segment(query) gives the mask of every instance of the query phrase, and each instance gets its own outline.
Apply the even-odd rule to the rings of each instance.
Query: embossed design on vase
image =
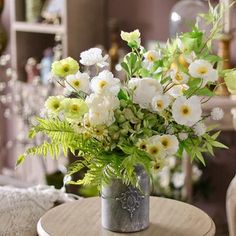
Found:
[[[130,187],[129,186],[129,190],[123,193],[121,193],[121,197],[117,197],[116,200],[121,202],[121,205],[123,209],[128,211],[130,215],[131,220],[132,219],[134,211],[138,209],[142,203],[142,199],[146,198],[145,197],[144,195],[140,195],[140,193],[137,189]]]
[[[136,171],[138,178],[140,188],[139,189],[132,186],[128,186],[122,183],[122,181],[118,179],[113,179],[109,185],[103,186],[101,199],[102,201],[102,226],[107,229],[111,231],[120,232],[135,232],[140,231],[146,229],[149,225],[149,195],[150,187],[149,178],[147,174],[141,166],[137,166]]]

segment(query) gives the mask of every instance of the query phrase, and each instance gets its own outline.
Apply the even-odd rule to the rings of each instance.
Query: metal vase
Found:
[[[149,203],[150,183],[149,178],[143,167],[137,165],[136,172],[140,187],[140,190],[137,188],[123,184],[121,180],[117,179],[112,180],[110,184],[102,187],[102,226],[106,229],[116,232],[135,232],[140,231],[146,229],[149,225]]]

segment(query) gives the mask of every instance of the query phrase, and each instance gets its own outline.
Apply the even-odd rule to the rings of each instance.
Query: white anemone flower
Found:
[[[157,95],[159,96],[155,96],[152,100],[152,103],[151,103],[153,111],[157,112],[161,112],[166,109],[169,105],[170,103],[170,99],[169,95]]]
[[[195,135],[199,136],[199,137],[205,134],[206,133],[206,129],[207,129],[205,124],[203,122],[199,122],[193,126],[193,128]]]
[[[184,91],[188,90],[189,88],[189,86],[185,84],[181,85],[176,85],[172,87],[172,88],[167,91],[167,95],[168,93],[171,97],[176,98],[182,96],[183,96]]]
[[[137,78],[132,78],[129,82],[128,87],[133,90],[133,102],[137,104],[142,108],[147,109],[151,109],[152,98],[163,93],[163,89],[161,84],[156,79],[150,78],[141,78],[143,79]]]
[[[224,111],[219,107],[215,107],[217,108],[213,108],[211,112],[211,117],[212,119],[217,121],[222,119],[224,115]]]
[[[159,137],[159,141],[162,145],[164,150],[165,150],[166,154],[170,156],[176,154],[176,153],[178,150],[179,146],[179,142],[176,136],[174,135],[163,135]]]
[[[178,72],[175,68],[175,70],[173,70],[170,72],[170,76],[174,84],[186,84],[188,82],[189,78],[189,77],[186,73],[179,71]]]
[[[81,59],[80,62],[82,65],[89,66],[96,65],[102,68],[102,67],[110,65],[105,61],[108,59],[108,55],[107,55],[103,57],[102,52],[103,51],[99,48],[92,48],[90,49],[85,51],[80,54]]]
[[[66,77],[66,81],[65,86],[66,90],[71,92],[76,91],[81,91],[85,93],[89,93],[89,88],[90,78],[88,74],[86,73],[82,73],[79,71],[74,75],[70,75]]]
[[[91,85],[91,90],[96,93],[107,93],[105,92],[111,93],[116,96],[119,92],[121,87],[120,80],[116,78],[114,78],[113,74],[109,71],[107,70],[103,70],[105,71],[100,72],[98,76],[94,77],[91,81],[90,87]]]
[[[201,118],[202,112],[201,103],[199,97],[195,96],[192,97],[188,99],[186,97],[182,96],[180,97],[178,97],[174,102],[172,106],[172,112],[174,120],[179,124],[189,126],[189,127],[192,126],[198,122]]]
[[[189,72],[192,77],[197,78],[201,78],[202,80],[202,86],[204,86],[209,82],[213,82],[217,81],[218,77],[218,73],[217,70],[214,69],[212,64],[209,62],[205,60],[199,59],[201,60],[196,60],[191,63],[189,67]]]
[[[144,59],[143,64],[144,68],[147,68],[145,69],[150,70],[153,66],[155,61],[156,61],[160,58],[160,54],[156,51],[154,50],[151,50],[147,51],[144,55]]]

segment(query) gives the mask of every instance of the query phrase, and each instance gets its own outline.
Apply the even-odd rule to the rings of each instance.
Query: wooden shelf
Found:
[[[61,25],[53,25],[41,23],[32,23],[17,21],[18,22],[14,22],[12,27],[15,31],[24,32],[40,33],[51,34],[65,33],[65,30],[63,26]]]

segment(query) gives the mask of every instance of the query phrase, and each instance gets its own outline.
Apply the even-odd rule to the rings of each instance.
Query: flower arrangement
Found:
[[[166,160],[174,156],[181,157],[185,150],[192,160],[200,161],[205,164],[203,154],[208,153],[214,155],[213,147],[225,148],[227,147],[216,140],[220,132],[213,131],[214,127],[206,127],[205,120],[209,119],[220,120],[223,116],[223,111],[219,108],[214,108],[211,114],[203,114],[202,105],[215,95],[211,87],[216,85],[219,76],[229,77],[229,83],[233,84],[231,75],[236,73],[232,71],[222,71],[219,66],[221,58],[212,53],[212,41],[219,35],[222,16],[222,8],[219,4],[216,8],[210,7],[209,14],[201,15],[211,27],[210,35],[206,35],[196,23],[191,32],[184,33],[167,42],[165,47],[156,46],[155,50],[148,51],[142,46],[139,29],[129,33],[121,31],[121,38],[126,41],[131,50],[124,58],[120,66],[126,75],[126,79],[122,81],[114,76],[107,68],[107,62],[108,56],[103,56],[101,48],[92,48],[80,54],[80,63],[83,67],[83,73],[78,62],[71,58],[67,58],[56,62],[52,65],[52,72],[57,82],[65,88],[65,94],[71,96],[53,96],[48,98],[45,104],[47,116],[43,118],[36,118],[37,123],[32,127],[29,133],[30,138],[34,138],[37,133],[43,133],[48,137],[42,145],[27,149],[24,154],[19,157],[17,164],[22,163],[29,155],[45,155],[50,154],[53,158],[58,156],[60,149],[67,155],[67,149],[79,156],[77,161],[69,167],[68,175],[71,175],[87,167],[87,172],[82,180],[70,182],[76,184],[93,184],[100,187],[102,182],[107,184],[113,178],[121,179],[127,185],[137,186],[137,178],[134,170],[136,165],[142,165],[148,174],[158,171],[165,165]]]

